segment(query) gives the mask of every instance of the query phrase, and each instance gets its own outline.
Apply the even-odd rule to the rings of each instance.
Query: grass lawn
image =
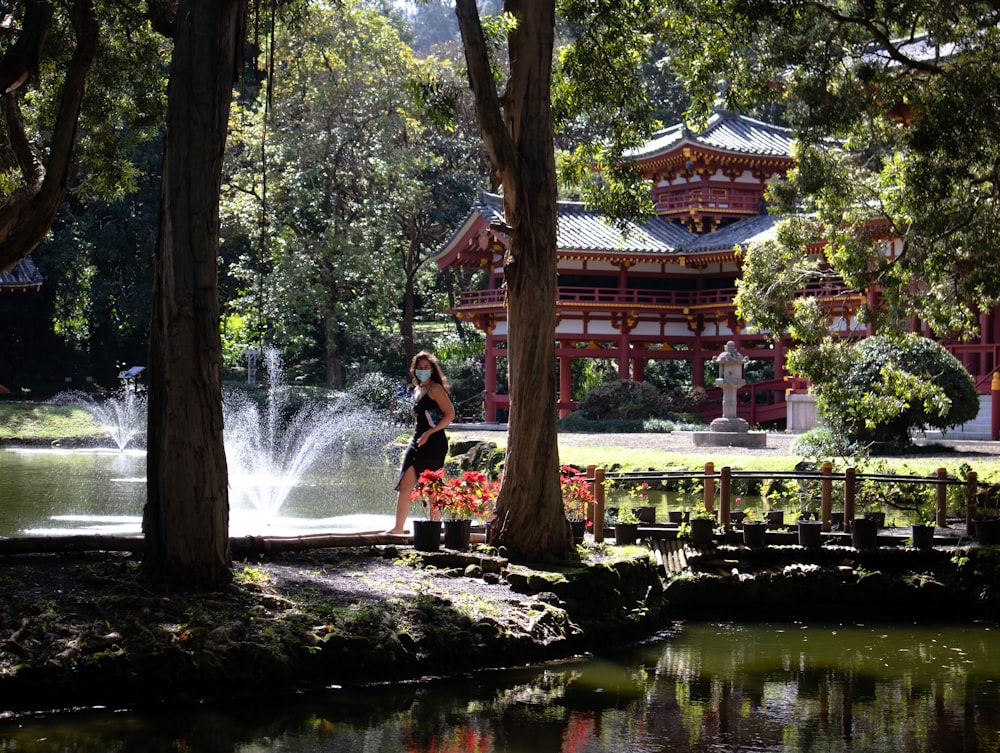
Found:
[[[32,443],[69,438],[87,439],[104,436],[105,432],[88,412],[79,408],[19,402],[0,402],[0,441]]]
[[[560,458],[562,462],[582,466],[593,464],[609,470],[646,470],[651,468],[661,470],[702,470],[709,459],[717,469],[727,465],[735,469],[752,470],[790,470],[804,458],[791,454],[751,455],[723,448],[674,451],[643,447],[628,447],[616,444],[613,435],[594,436],[594,442],[582,443],[568,439],[566,435],[560,436]],[[79,408],[0,400],[0,442],[34,444],[69,438],[87,439],[104,437],[105,433],[89,413]],[[874,464],[880,464],[880,470],[894,469],[899,474],[926,476],[934,475],[937,468],[944,467],[954,475],[961,463],[969,463],[983,481],[1000,481],[1000,454],[986,455],[951,451],[943,454],[903,457],[881,457],[857,462],[858,470],[873,470]],[[490,433],[489,440],[501,447],[506,446],[506,436],[503,432]],[[844,462],[840,461],[834,464],[842,469]]]

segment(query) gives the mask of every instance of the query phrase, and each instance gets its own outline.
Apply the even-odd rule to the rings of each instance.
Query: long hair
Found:
[[[434,355],[426,351],[419,351],[413,358],[411,362],[409,372],[415,385],[419,383],[415,375],[416,365],[419,360],[427,360],[431,365],[431,380],[441,385],[446,391],[450,393],[450,387],[437,359]]]

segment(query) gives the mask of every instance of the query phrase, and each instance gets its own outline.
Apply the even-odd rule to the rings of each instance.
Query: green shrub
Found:
[[[975,417],[979,409],[979,400],[972,379],[961,363],[936,342],[913,334],[898,337],[872,336],[854,343],[827,343],[815,351],[815,357],[801,359],[805,366],[802,372],[814,382],[820,412],[834,434],[864,445],[903,447],[910,444],[910,431],[931,428],[944,429],[961,424]]]
[[[704,397],[704,391],[696,388],[676,387],[665,394],[649,383],[626,380],[616,380],[600,384],[590,391],[577,407],[585,419],[592,421],[624,420],[629,421],[641,421],[651,419],[671,419],[691,412]]]

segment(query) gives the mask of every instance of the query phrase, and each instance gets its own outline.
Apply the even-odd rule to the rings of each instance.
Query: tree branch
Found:
[[[98,24],[92,0],[75,0],[70,14],[77,41],[72,58],[68,64],[59,108],[54,126],[47,166],[38,168],[44,173],[40,181],[15,191],[0,207],[0,272],[9,270],[30,253],[44,238],[50,229],[62,200],[68,181],[72,152],[87,75],[96,55],[98,40]]]
[[[498,95],[494,84],[488,49],[475,0],[456,0],[456,12],[465,50],[470,86],[473,92],[480,129],[489,160],[497,175],[508,176],[514,172],[517,161],[515,149],[505,124]]]
[[[885,32],[874,23],[871,19],[859,16],[851,16],[845,15],[820,0],[812,0],[809,4],[818,11],[841,23],[852,25],[865,29],[872,35],[874,39],[888,54],[895,61],[912,69],[930,73],[944,73],[944,67],[930,62],[913,59],[903,54],[900,49]]]

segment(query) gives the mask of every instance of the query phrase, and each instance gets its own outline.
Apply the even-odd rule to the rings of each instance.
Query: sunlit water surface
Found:
[[[134,751],[338,753],[467,753],[578,753],[754,751],[812,752],[995,751],[1000,744],[1000,636],[988,626],[945,627],[692,624],[656,643],[616,655],[534,669],[480,674],[473,678],[363,690],[335,690],[288,699],[253,699],[231,704],[172,707],[149,712],[97,710],[0,721],[0,749],[44,753],[60,751]]]
[[[0,450],[0,537],[82,534],[133,535],[141,533],[141,518],[146,495],[146,462],[144,450],[74,450],[14,448]],[[321,459],[296,479],[278,510],[258,509],[244,500],[253,498],[240,487],[250,487],[257,494],[270,482],[265,477],[230,476],[231,535],[282,535],[300,533],[383,530],[390,525],[394,510],[397,469],[389,453],[375,462],[368,458],[355,459],[339,457],[326,462]]]

